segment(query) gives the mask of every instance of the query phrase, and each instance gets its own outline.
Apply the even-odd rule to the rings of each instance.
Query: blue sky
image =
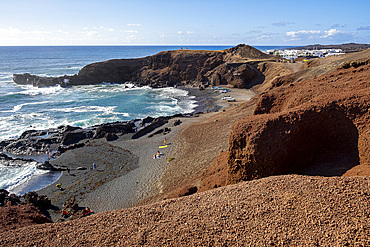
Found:
[[[102,1],[92,0],[0,0],[0,45],[144,45],[190,45],[194,44],[215,45],[236,45],[242,43],[253,45],[284,45],[335,44],[352,42],[361,43],[370,43],[370,0],[337,1],[267,0],[261,1],[237,0],[189,0],[185,1],[173,0],[159,0],[155,1],[141,0],[106,0]]]

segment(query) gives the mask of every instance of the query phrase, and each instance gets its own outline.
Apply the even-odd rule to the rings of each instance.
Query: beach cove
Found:
[[[209,163],[218,156],[220,152],[227,149],[228,132],[214,129],[220,135],[215,137],[214,143],[204,140],[197,143],[190,144],[183,141],[182,133],[188,134],[190,128],[209,121],[224,128],[230,128],[236,116],[228,118],[225,125],[225,117],[219,115],[225,114],[225,109],[238,105],[252,98],[255,94],[251,90],[243,89],[232,89],[228,94],[236,99],[235,103],[222,100],[223,94],[209,88],[204,90],[188,87],[189,94],[196,97],[198,104],[195,112],[202,112],[189,117],[171,118],[169,122],[157,129],[137,139],[131,139],[133,134],[127,134],[120,136],[118,140],[108,142],[104,138],[90,141],[84,147],[68,151],[49,162],[55,166],[66,166],[71,169],[70,174],[63,170],[61,177],[54,183],[38,191],[38,193],[47,195],[54,205],[61,208],[65,201],[71,197],[75,196],[79,205],[89,207],[96,213],[105,211],[131,207],[152,201],[157,201],[162,199],[177,186],[202,173]],[[54,222],[62,215],[58,211],[48,210]],[[170,131],[149,137],[158,130],[168,128]],[[165,153],[158,159],[153,159],[153,155],[158,151]],[[205,153],[194,154],[199,149],[197,145],[201,145]],[[166,138],[167,148],[158,148],[163,145]],[[188,162],[196,162],[200,165],[187,165]],[[57,188],[56,184],[62,184],[62,191]],[[189,158],[189,148],[194,150]],[[220,117],[224,120],[223,122],[217,122]],[[97,169],[92,169],[95,162]],[[175,169],[177,174],[172,174]],[[80,170],[82,166],[86,170]]]

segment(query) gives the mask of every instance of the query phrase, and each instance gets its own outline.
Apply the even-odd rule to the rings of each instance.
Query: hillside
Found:
[[[364,44],[350,43],[346,43],[348,44],[330,45],[323,45],[317,44],[304,46],[300,47],[292,48],[290,49],[301,49],[305,50],[324,49],[342,49],[343,52],[348,53],[357,52],[365,50],[370,48],[370,44]]]
[[[224,246],[228,245],[275,246],[349,246],[354,245],[367,247],[370,243],[369,237],[370,233],[369,202],[370,198],[369,177],[347,178],[328,178],[291,175],[289,176],[272,177],[233,185],[186,197],[169,200],[154,204],[127,209],[105,212],[82,219],[63,223],[57,223],[26,227],[15,230],[0,233],[0,246],[167,246]]]

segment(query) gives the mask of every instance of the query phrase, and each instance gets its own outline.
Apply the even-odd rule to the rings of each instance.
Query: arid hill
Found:
[[[370,44],[364,44],[350,43],[346,43],[348,44],[332,45],[322,45],[318,44],[305,46],[294,48],[291,49],[305,49],[309,50],[318,49],[341,49],[346,53],[357,52],[365,50],[370,48]]]
[[[355,166],[362,165],[366,171],[370,164],[369,134],[370,122],[369,105],[370,99],[370,59],[368,58],[343,64],[336,70],[326,75],[306,81],[295,81],[293,77],[278,79],[273,82],[271,89],[261,95],[253,116],[249,116],[235,124],[230,135],[228,166],[228,183],[280,174],[299,173],[307,172],[313,175],[342,175],[348,170]]]

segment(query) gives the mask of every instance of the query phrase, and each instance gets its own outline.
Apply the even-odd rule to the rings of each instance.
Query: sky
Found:
[[[352,42],[359,43],[370,43],[370,0],[327,0],[312,0],[308,1],[298,0],[252,0],[188,0],[184,1],[176,0],[158,0],[154,1],[144,0],[106,0],[102,1],[94,0],[0,0],[0,45],[159,45],[235,45],[239,44],[260,45],[282,45],[339,44]]]

